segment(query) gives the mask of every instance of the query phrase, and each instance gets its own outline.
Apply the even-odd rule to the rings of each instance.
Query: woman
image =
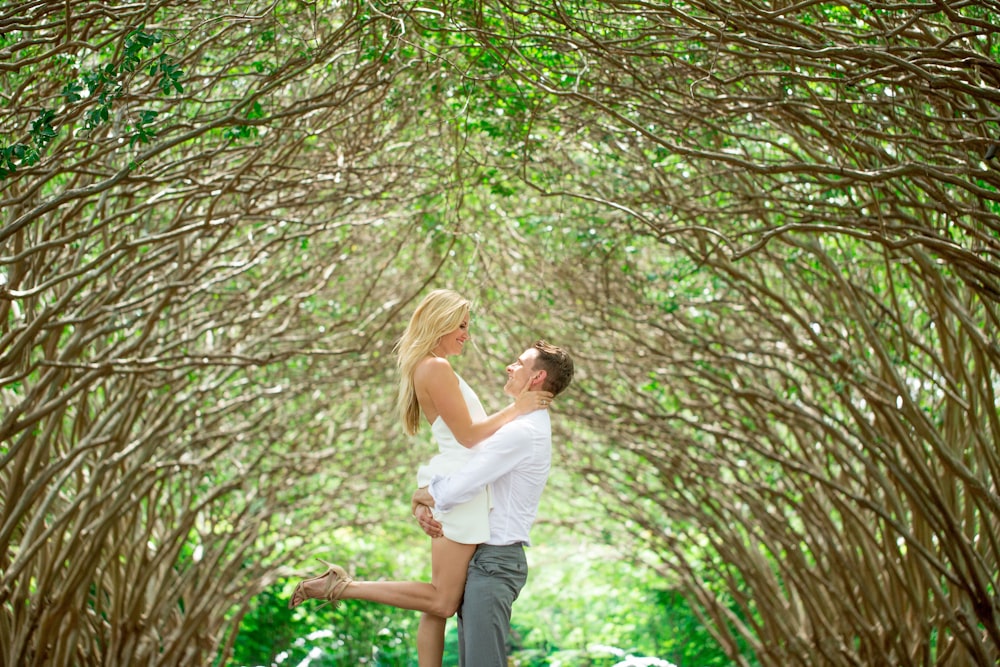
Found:
[[[475,393],[452,369],[447,357],[459,355],[469,338],[470,302],[452,290],[434,290],[418,306],[396,348],[401,377],[397,402],[397,408],[407,435],[413,435],[419,430],[421,414],[430,425],[440,453],[418,471],[418,486],[426,486],[433,475],[445,475],[460,468],[469,454],[468,449],[489,436],[516,417],[549,405],[553,394],[543,391],[523,392],[514,403],[488,417]],[[353,581],[341,567],[329,564],[325,574],[301,582],[296,588],[289,603],[291,609],[310,597],[335,601],[342,599],[363,599],[423,612],[418,631],[418,655],[420,667],[441,667],[446,619],[456,612],[463,595],[468,564],[477,545],[489,538],[489,492],[485,489],[479,496],[445,514],[435,516],[443,525],[444,537],[432,539],[432,583],[418,582]]]

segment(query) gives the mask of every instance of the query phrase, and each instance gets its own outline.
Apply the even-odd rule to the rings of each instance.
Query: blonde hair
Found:
[[[442,336],[458,328],[470,312],[472,303],[453,290],[437,289],[428,294],[416,308],[407,327],[395,348],[400,377],[397,401],[397,410],[407,436],[416,434],[420,425],[420,409],[413,381],[414,370],[419,362],[430,354]]]

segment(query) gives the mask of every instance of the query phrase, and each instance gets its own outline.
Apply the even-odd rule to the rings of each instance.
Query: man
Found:
[[[434,477],[428,487],[417,489],[412,498],[414,512],[425,532],[432,537],[442,536],[440,524],[433,519],[431,508],[444,512],[476,495],[486,484],[491,484],[493,505],[490,515],[490,539],[478,546],[469,564],[464,596],[459,612],[459,636],[460,664],[466,667],[507,667],[506,642],[509,631],[512,606],[527,579],[527,566],[523,546],[530,545],[529,534],[551,466],[551,424],[547,410],[537,410],[514,420],[474,448],[470,461],[453,475]],[[546,390],[558,395],[571,383],[575,366],[567,351],[539,340],[506,369],[508,378],[503,392],[516,397],[526,386],[530,390]]]

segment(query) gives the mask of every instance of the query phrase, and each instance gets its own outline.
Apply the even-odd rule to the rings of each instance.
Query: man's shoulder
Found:
[[[547,410],[537,410],[528,414],[520,415],[500,429],[502,431],[511,432],[536,433],[551,436],[551,422]]]

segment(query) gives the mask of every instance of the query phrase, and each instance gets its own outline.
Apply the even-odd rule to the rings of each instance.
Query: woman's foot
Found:
[[[336,605],[346,588],[353,580],[342,567],[321,561],[327,566],[327,570],[319,576],[304,580],[297,585],[288,604],[289,609],[293,609],[303,602],[308,599],[323,599]]]

